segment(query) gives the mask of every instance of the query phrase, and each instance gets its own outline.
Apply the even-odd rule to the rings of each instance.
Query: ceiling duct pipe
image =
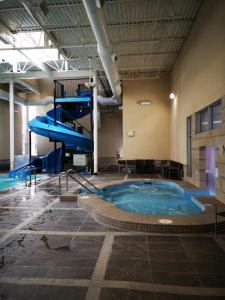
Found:
[[[89,20],[97,42],[97,50],[99,54],[102,64],[111,88],[113,94],[113,98],[101,98],[102,104],[107,105],[111,105],[108,103],[113,103],[113,105],[121,105],[121,91],[122,93],[119,75],[117,68],[116,63],[117,56],[113,53],[111,45],[107,35],[107,27],[102,9],[102,8],[96,6],[96,0],[82,0]]]
[[[116,106],[121,105],[121,101],[118,101],[118,98],[113,96],[111,97],[104,97],[100,95],[98,95],[97,98],[98,103],[101,105],[113,106],[118,105]]]
[[[30,99],[26,99],[16,96],[14,96],[14,100],[16,104],[28,106],[46,106],[54,103],[54,99],[53,96],[48,96],[42,99],[38,100]],[[115,96],[109,97],[105,97],[98,95],[97,98],[98,103],[101,105],[106,105],[110,106],[119,105],[118,98],[114,97]],[[1,100],[5,101],[9,101],[9,94],[7,91],[0,89],[0,102]]]
[[[9,93],[7,91],[0,89],[0,100],[7,101],[9,101]],[[26,100],[22,98],[15,96],[14,97],[14,102],[17,104],[21,105],[25,105]]]
[[[44,98],[39,100],[27,99],[22,98],[17,96],[14,96],[14,101],[16,104],[28,106],[46,106],[54,103],[54,99],[52,96],[48,96]],[[7,91],[0,89],[0,100],[7,101],[9,101],[9,94]]]
[[[52,96],[48,96],[44,98],[39,100],[27,99],[25,105],[30,106],[46,106],[54,103],[54,97]]]

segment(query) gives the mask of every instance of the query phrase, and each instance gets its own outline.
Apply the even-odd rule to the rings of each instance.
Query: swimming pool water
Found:
[[[168,215],[187,215],[204,213],[204,206],[193,197],[192,194],[178,186],[176,183],[159,181],[133,181],[107,187],[103,189],[104,193],[99,196],[106,201],[114,203],[119,209],[130,212],[147,215],[159,215],[163,216]]]
[[[0,190],[3,190],[8,189],[22,183],[22,182],[13,178],[9,178],[8,175],[0,175]]]
[[[2,174],[4,175],[0,175],[0,191],[2,190],[6,190],[16,186],[20,184],[24,184],[25,181],[24,180],[20,180],[13,178],[11,178],[7,175],[9,174]],[[37,179],[42,177],[40,176],[36,176]],[[34,175],[32,175],[32,180],[34,177]]]

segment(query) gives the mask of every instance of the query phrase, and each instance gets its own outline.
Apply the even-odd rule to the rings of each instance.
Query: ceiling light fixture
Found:
[[[143,106],[147,106],[153,103],[152,102],[151,100],[140,100],[136,102],[138,105]]]

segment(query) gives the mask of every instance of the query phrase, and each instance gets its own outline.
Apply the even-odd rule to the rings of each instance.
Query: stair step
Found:
[[[64,193],[60,196],[60,201],[77,201],[77,197],[80,193],[80,189],[74,189],[76,190],[71,190]]]

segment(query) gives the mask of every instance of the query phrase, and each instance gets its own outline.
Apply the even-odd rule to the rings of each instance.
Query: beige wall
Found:
[[[1,101],[0,104],[0,146],[0,160],[3,159],[8,159],[9,157],[9,103],[5,101]]]
[[[171,90],[177,94],[177,99],[172,102],[171,109],[171,158],[180,162],[186,164],[186,118],[190,115],[218,99],[222,97],[225,93],[225,36],[224,32],[225,24],[225,1],[215,0],[206,0],[201,8],[200,13],[186,41],[179,57],[172,72],[172,83]]]
[[[125,81],[123,85],[123,143],[124,159],[170,159],[170,130],[169,126],[170,122],[170,103],[168,98],[170,81],[169,80],[169,76],[165,76],[158,80],[145,80]],[[153,104],[145,107],[140,106],[135,102],[142,99],[151,99]],[[127,134],[129,130],[135,130],[135,136],[129,138]]]
[[[99,128],[98,135],[99,133],[98,140],[98,156],[101,157],[116,157],[116,154],[118,150],[121,155],[122,153],[122,115],[121,111],[117,110],[111,114],[109,113],[101,113],[101,128]]]
[[[15,154],[17,155],[22,154],[22,106],[20,105],[16,105],[15,103],[15,110],[14,108],[15,114],[14,112],[15,121],[14,119],[15,125],[15,131],[14,129],[15,135]]]
[[[9,147],[9,102],[5,101],[0,101],[0,154],[0,160],[10,159],[9,158],[10,154]],[[14,129],[15,135],[15,154],[21,154],[22,152],[22,119],[21,106],[15,104],[14,112],[15,131]]]
[[[40,79],[35,81],[29,82],[33,85],[39,88],[40,95],[36,94],[30,95],[29,98],[31,99],[35,99],[39,100],[44,98],[48,96],[53,96],[53,82],[52,80],[44,79]]]
[[[48,96],[53,96],[53,82],[52,80],[44,79],[40,79],[35,82],[31,82],[31,83],[39,88],[40,94],[41,95],[34,94],[29,96],[29,98],[35,100],[39,100],[43,99]],[[48,138],[38,135],[36,135],[37,141],[37,155],[44,155],[54,150],[54,143],[50,143]],[[53,108],[53,105],[50,105],[46,106],[37,106],[37,115],[41,116],[46,114],[46,112]],[[35,133],[31,134],[35,136]]]

